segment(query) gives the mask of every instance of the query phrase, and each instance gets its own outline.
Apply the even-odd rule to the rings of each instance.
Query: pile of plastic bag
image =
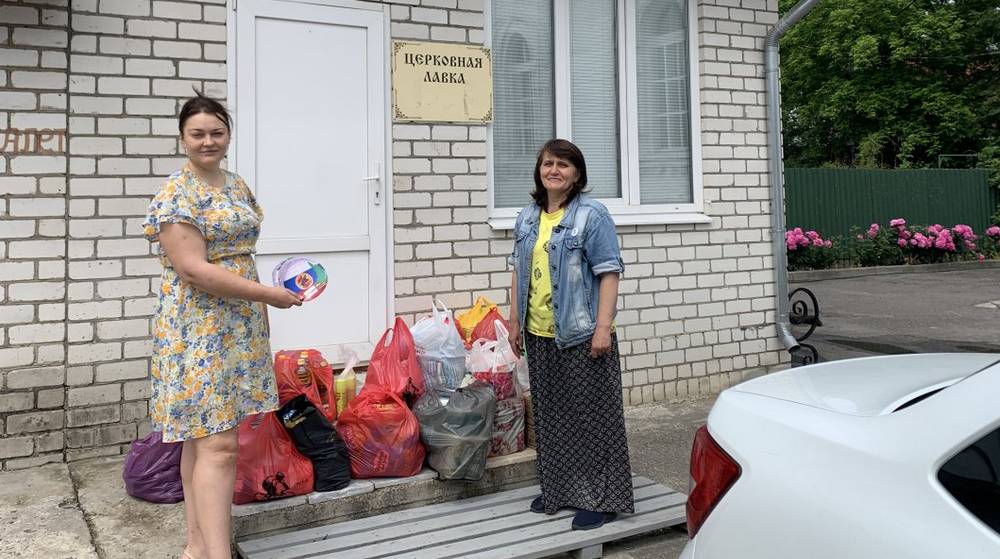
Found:
[[[529,386],[526,361],[512,350],[506,323],[494,303],[481,296],[472,308],[456,317],[445,305],[435,300],[431,314],[410,327],[399,317],[383,335],[371,354],[362,389],[357,393],[354,369],[359,359],[350,350],[340,356],[346,367],[337,374],[319,351],[312,349],[279,351],[275,356],[274,367],[281,410],[249,417],[238,425],[239,453],[233,503],[240,504],[345,488],[352,478],[405,477],[418,474],[426,462],[444,480],[478,480],[484,476],[487,458],[524,450],[526,418],[530,420]],[[129,494],[153,502],[176,502],[184,499],[179,469],[182,445],[163,443],[158,432],[132,444],[123,473]]]

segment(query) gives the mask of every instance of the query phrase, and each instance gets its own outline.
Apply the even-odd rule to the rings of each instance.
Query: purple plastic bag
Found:
[[[153,431],[143,438],[133,442],[124,463],[123,476],[127,493],[132,496],[149,502],[160,503],[177,503],[184,499],[180,469],[182,444],[178,443],[163,443],[161,432]]]

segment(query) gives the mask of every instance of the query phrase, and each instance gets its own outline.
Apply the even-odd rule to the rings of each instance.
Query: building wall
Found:
[[[774,330],[773,268],[771,255],[763,60],[763,44],[767,29],[777,21],[777,2],[760,0],[718,0],[698,2],[704,200],[713,224],[628,226],[618,228],[627,270],[621,284],[617,323],[623,359],[624,402],[632,405],[712,393],[742,379],[747,372],[779,364],[783,358]],[[436,295],[452,308],[468,307],[480,293],[507,305],[510,273],[504,260],[511,247],[510,234],[492,231],[486,223],[486,126],[398,124],[393,127],[397,313],[424,313]],[[477,42],[483,41],[482,0],[438,0],[416,7],[394,6],[392,37],[425,40],[447,40]]]
[[[160,268],[139,228],[147,205],[163,177],[180,166],[175,114],[194,86],[221,100],[226,96],[226,1],[73,0],[0,1],[0,129],[67,129],[62,152],[55,136],[42,138],[47,154],[13,153],[7,145],[0,159],[0,465],[4,470],[124,452],[130,441],[148,431],[150,329]],[[700,0],[698,6],[704,196],[713,224],[628,226],[618,228],[627,270],[622,282],[617,322],[623,359],[624,402],[631,405],[710,394],[783,360],[773,329],[774,305],[769,230],[762,48],[767,27],[776,21],[776,0]],[[428,310],[435,296],[454,309],[466,308],[480,294],[507,305],[509,233],[492,231],[487,224],[486,126],[397,124],[392,126],[396,312],[412,320]],[[477,43],[484,42],[484,0],[397,0],[391,4],[392,38]]]

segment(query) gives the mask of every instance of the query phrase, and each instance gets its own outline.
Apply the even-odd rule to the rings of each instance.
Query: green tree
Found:
[[[781,43],[783,118],[786,163],[791,166],[813,166],[920,167],[937,165],[938,154],[977,153],[985,166],[1000,153],[1000,0],[824,0],[784,36]],[[797,4],[798,0],[779,0],[782,14]]]

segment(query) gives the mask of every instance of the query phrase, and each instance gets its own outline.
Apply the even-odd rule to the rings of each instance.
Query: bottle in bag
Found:
[[[296,375],[299,382],[302,386],[308,386],[310,383],[310,376],[309,371],[306,365],[305,359],[301,358],[297,361]]]
[[[347,380],[343,374],[336,376],[334,383],[334,385],[337,412],[338,418],[346,407],[348,402],[347,385]]]

